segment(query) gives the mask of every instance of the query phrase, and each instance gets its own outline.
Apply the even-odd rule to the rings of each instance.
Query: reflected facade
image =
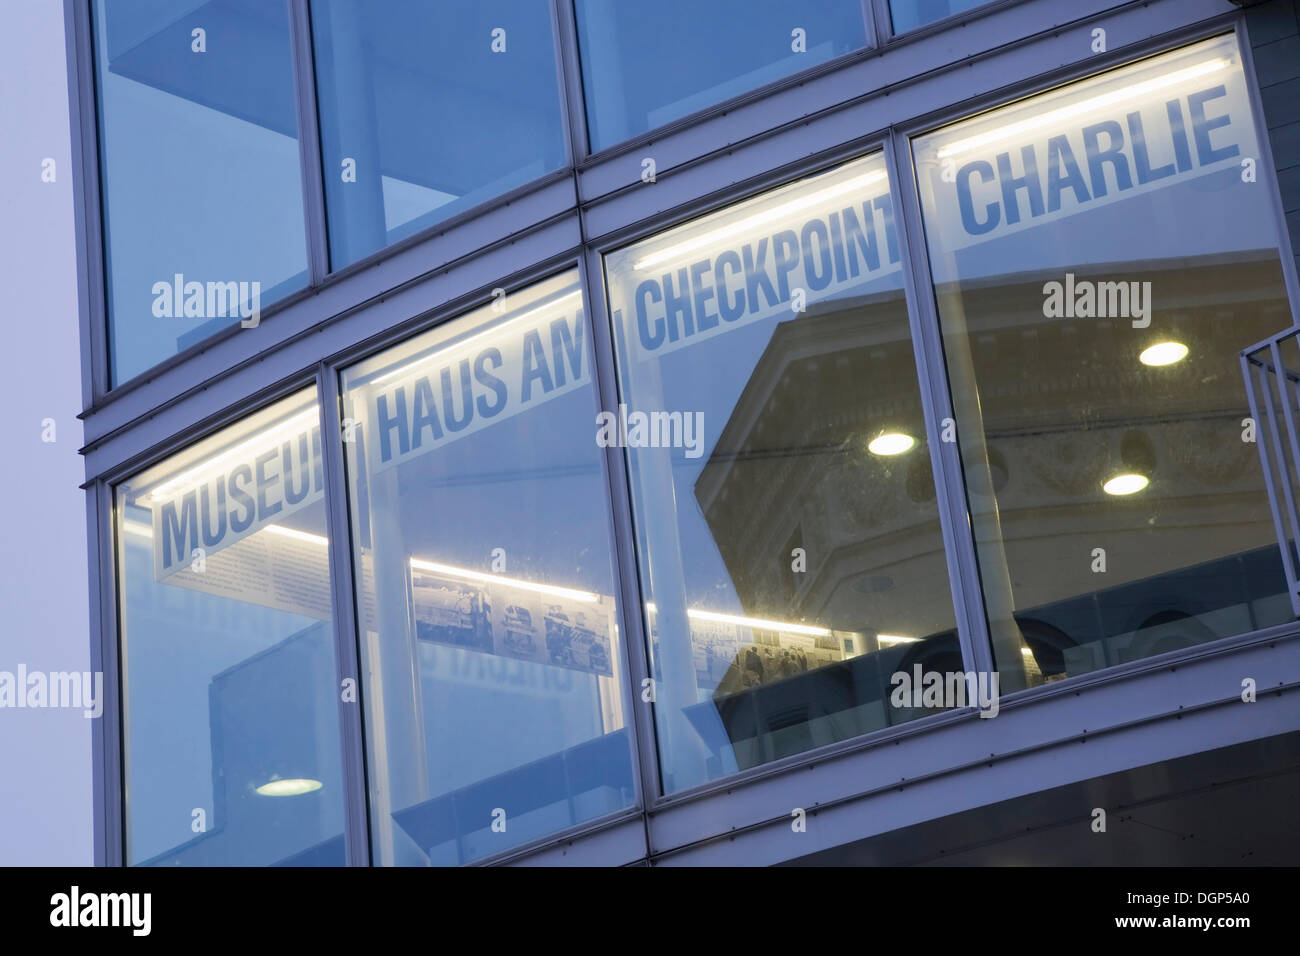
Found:
[[[166,5],[98,0],[93,6],[110,368],[114,386],[229,327],[253,320],[266,305],[307,284],[307,252],[287,5],[219,0],[203,4]]]
[[[891,705],[891,675],[902,670],[962,671],[904,295],[894,203],[883,159],[877,154],[736,205],[613,253],[606,263],[645,597],[665,791],[671,792],[924,714],[925,708]]]
[[[516,0],[486,4],[472,0],[432,3],[403,0],[314,0],[311,7],[322,156],[332,267],[336,270],[399,240],[565,165],[564,134],[550,12],[546,3]]]
[[[865,24],[860,0],[813,0],[793,6],[781,0],[713,0],[704,4],[683,0],[664,0],[653,4],[592,0],[576,0],[575,5],[590,145],[593,153],[866,45]],[[681,25],[666,31],[665,24]]]
[[[345,862],[339,718],[318,406],[312,390],[264,410],[119,485],[115,512],[120,590],[121,653],[125,677],[126,863],[137,865],[341,865]]]
[[[343,372],[344,418],[357,426],[347,446],[353,532],[353,571],[357,582],[371,779],[372,845],[376,862],[397,865],[457,864],[472,861],[633,805],[635,796],[611,553],[608,493],[593,424],[597,410],[590,370],[590,334],[577,273],[570,272],[530,287]]]
[[[1189,46],[949,127],[914,143],[933,274],[995,656],[1006,691],[1114,665],[1291,620],[1290,608],[1238,359],[1240,351],[1291,323],[1269,198],[1243,170],[1243,160],[1259,156],[1259,142],[1236,41],[1228,35]]]

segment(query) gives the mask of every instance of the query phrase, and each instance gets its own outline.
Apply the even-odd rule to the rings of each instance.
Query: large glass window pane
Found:
[[[576,272],[519,291],[344,372],[345,431],[363,648],[375,860],[383,864],[418,865],[466,863],[632,805],[635,799],[610,546],[608,489],[595,436],[596,404],[589,363],[588,329]]]
[[[1095,670],[1292,619],[1239,365],[1238,351],[1288,326],[1291,320],[1278,253],[1274,196],[1258,174],[1260,140],[1235,39],[1226,35],[1151,58],[979,116],[915,140],[914,151],[985,598],[1003,690]]]
[[[530,0],[315,0],[311,3],[323,159],[332,264],[336,270],[402,238],[565,165],[564,137],[549,3]]]
[[[896,673],[962,671],[901,274],[899,238],[884,160],[877,154],[733,206],[609,255],[606,264],[622,396],[618,437],[628,452],[652,662],[664,784],[669,792],[922,715],[932,701],[891,697]]]
[[[963,13],[982,6],[992,0],[890,0],[890,9],[893,31],[895,35],[903,33],[959,13]]]
[[[866,45],[863,8],[859,0],[808,0],[794,5],[782,0],[662,0],[653,4],[614,0],[575,0],[590,145],[594,152]]]
[[[123,672],[127,863],[156,865],[342,865],[344,858],[338,691],[331,607],[318,407],[313,389],[281,402],[122,483],[115,489]]]
[[[252,328],[266,305],[307,283],[307,264],[298,137],[286,4],[233,0],[161,4],[147,0],[96,0],[94,7],[95,65],[99,120],[111,379],[119,384],[235,322]]]

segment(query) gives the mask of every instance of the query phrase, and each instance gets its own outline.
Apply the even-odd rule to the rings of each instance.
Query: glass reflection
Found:
[[[1003,689],[1033,685],[1182,648],[1292,619],[1258,456],[1245,424],[1249,414],[1238,357],[1240,350],[1291,324],[1268,188],[1244,173],[1244,161],[1261,153],[1236,41],[1226,35],[1133,64],[955,125],[913,143],[984,592]]]
[[[900,272],[900,254],[887,173],[878,154],[766,194],[607,256],[606,266],[625,416],[627,445],[656,691],[656,716],[665,789],[671,792],[920,715],[932,708],[890,701],[892,677],[902,671],[962,671]],[[637,439],[634,416],[645,415],[650,426],[675,413],[704,425],[697,442]]]
[[[565,165],[564,134],[549,4],[528,0],[437,0],[314,0],[311,6],[322,151],[332,265],[335,269]]]
[[[781,0],[713,0],[705,4],[684,0],[662,0],[654,4],[595,0],[576,0],[575,7],[590,144],[595,152],[866,45],[863,8],[859,0],[806,0],[794,6]]]
[[[594,436],[595,400],[590,375],[586,319],[575,272],[509,294],[497,304],[441,327],[344,372],[345,417],[358,424],[347,450],[362,626],[375,857],[384,864],[418,865],[467,863],[631,805],[635,801],[610,550],[607,489]]]
[[[286,4],[234,0],[163,4],[137,0],[96,0],[93,11],[111,375],[116,385],[230,326],[249,321],[270,303],[307,284],[307,260],[298,136]]]
[[[133,865],[341,865],[345,862],[338,711],[318,409],[313,392],[306,392],[259,413],[118,486],[116,511],[125,703],[126,862]]]

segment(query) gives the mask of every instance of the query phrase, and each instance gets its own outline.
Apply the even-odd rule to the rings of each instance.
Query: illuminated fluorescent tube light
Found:
[[[687,610],[688,617],[692,619],[732,624],[766,630],[782,631],[813,636],[830,636],[831,632],[829,629],[808,625],[768,620],[701,610],[692,608]],[[657,613],[657,606],[652,602],[647,602],[646,607],[650,613]]]
[[[503,575],[481,572],[437,563],[411,557],[410,566],[416,569],[479,581],[490,581],[521,589],[555,596],[586,603],[594,603],[599,600],[598,596],[591,592],[542,584],[508,577]]]
[[[876,643],[889,645],[905,643],[915,643],[919,641],[919,638],[911,636],[896,635],[890,634],[876,634]]]
[[[954,142],[938,150],[936,158],[943,159],[1047,126],[1051,126],[1080,115],[1134,99],[1225,68],[1229,65],[1225,59],[1214,59],[1099,95]]]
[[[733,236],[745,233],[760,225],[785,218],[795,213],[821,204],[840,196],[886,179],[887,173],[879,170],[865,174],[805,196],[801,196],[764,211],[710,231],[704,234],[650,254],[633,263],[633,270],[641,270],[679,257],[704,247],[710,246]]]
[[[500,324],[492,326],[461,340],[456,341],[444,348],[416,359],[394,370],[385,373],[373,379],[371,384],[375,385],[407,374],[413,369],[451,352],[457,351],[469,344],[488,336],[495,336],[507,328],[521,321],[553,308],[576,298],[581,299],[581,290],[575,290],[518,315]]]
[[[326,537],[278,525],[273,524],[265,526],[262,530],[309,543],[327,547],[330,540]]]
[[[267,441],[273,436],[277,436],[291,428],[299,428],[309,421],[316,422],[319,416],[318,407],[314,405],[307,410],[266,429],[162,484],[152,491],[150,498],[155,502],[171,498],[200,483],[197,477],[220,470],[218,466],[250,448],[263,444],[275,444]]]
[[[125,532],[136,536],[152,540],[153,536],[152,530],[150,526],[140,522],[125,520],[122,523],[122,527]]]

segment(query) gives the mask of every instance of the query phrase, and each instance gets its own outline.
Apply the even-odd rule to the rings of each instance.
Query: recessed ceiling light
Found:
[[[874,454],[882,456],[892,456],[904,453],[914,447],[915,441],[911,436],[901,433],[887,432],[873,439],[868,445],[868,450]]]
[[[1131,473],[1119,475],[1110,479],[1103,484],[1103,490],[1108,494],[1118,496],[1131,495],[1144,489],[1149,483],[1148,477],[1138,474]]]
[[[321,789],[322,783],[317,780],[306,778],[287,778],[272,780],[255,788],[258,794],[266,796],[291,796],[310,792]]]
[[[1143,364],[1156,367],[1170,365],[1180,361],[1188,355],[1189,350],[1187,346],[1181,343],[1172,341],[1167,341],[1152,345],[1143,351],[1139,357]]]

